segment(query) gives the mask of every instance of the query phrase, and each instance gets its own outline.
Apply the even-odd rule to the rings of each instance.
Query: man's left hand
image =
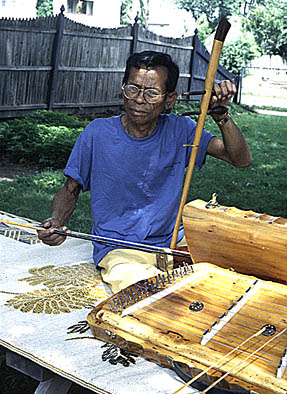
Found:
[[[236,93],[236,87],[232,82],[228,80],[225,80],[219,83],[214,83],[214,95],[211,96],[209,108],[215,108],[213,107],[223,106],[227,107],[228,103]]]

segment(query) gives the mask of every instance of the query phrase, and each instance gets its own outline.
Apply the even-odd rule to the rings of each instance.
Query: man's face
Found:
[[[127,116],[130,122],[140,125],[150,124],[154,124],[157,120],[160,114],[164,110],[166,103],[166,96],[161,96],[158,103],[148,103],[143,96],[143,91],[141,91],[135,99],[128,99],[124,97],[124,105]],[[167,91],[165,90],[168,71],[167,71],[166,67],[158,67],[147,69],[143,67],[139,69],[132,67],[131,69],[127,84],[134,85],[141,89],[148,88],[157,89],[162,95]]]

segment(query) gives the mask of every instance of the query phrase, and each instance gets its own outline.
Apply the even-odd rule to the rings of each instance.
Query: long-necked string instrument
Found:
[[[183,209],[187,199],[194,168],[204,125],[212,92],[214,82],[224,41],[231,25],[226,19],[221,19],[215,35],[215,36],[209,62],[204,87],[204,94],[202,97],[200,108],[200,114],[197,123],[193,142],[191,155],[187,171],[180,204],[177,215],[173,235],[170,246],[171,250],[176,248],[178,234],[180,226]]]
[[[115,246],[138,250],[149,253],[157,253],[175,256],[190,260],[191,258],[190,253],[185,251],[173,250],[169,248],[163,247],[157,247],[152,245],[122,240],[83,233],[68,231],[70,232],[66,232],[55,229],[54,233],[59,235],[76,238],[84,240],[97,242],[111,246]],[[21,223],[9,220],[0,219],[0,223],[3,223],[15,226],[31,229],[39,231],[47,231],[47,229],[43,227],[34,225]]]

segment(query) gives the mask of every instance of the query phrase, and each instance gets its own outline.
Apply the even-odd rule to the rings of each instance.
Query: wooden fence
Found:
[[[62,10],[58,16],[28,20],[0,19],[0,118],[18,117],[37,109],[46,109],[81,114],[93,114],[105,111],[112,112],[118,111],[122,107],[121,90],[121,83],[124,72],[126,60],[132,52],[146,50],[156,50],[169,53],[180,68],[180,75],[177,90],[180,94],[191,90],[202,90],[208,63],[209,54],[199,40],[196,33],[193,37],[181,38],[170,38],[159,36],[145,29],[135,21],[134,25],[111,29],[92,28],[72,21],[66,18]],[[219,67],[216,79],[220,80],[228,78],[234,81],[234,75]]]

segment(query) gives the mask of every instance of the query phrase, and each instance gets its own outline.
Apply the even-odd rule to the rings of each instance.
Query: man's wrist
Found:
[[[46,222],[54,220],[59,221],[57,222],[61,223],[59,219],[55,216],[52,216],[48,218],[43,221]]]
[[[226,124],[231,118],[231,116],[229,112],[227,112],[222,118],[218,120],[213,118],[217,125],[221,127],[222,126]]]

